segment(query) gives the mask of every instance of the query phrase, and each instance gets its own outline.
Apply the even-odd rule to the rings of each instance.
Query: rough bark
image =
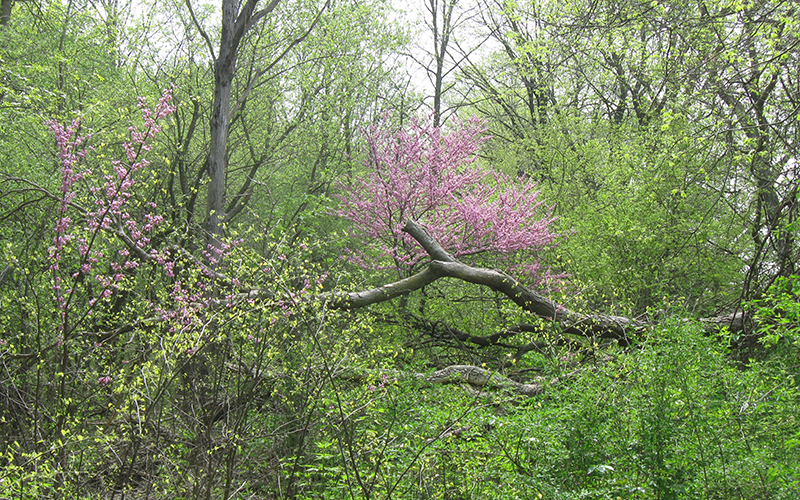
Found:
[[[497,388],[510,391],[521,395],[534,396],[542,394],[543,390],[541,384],[525,384],[517,382],[498,373],[490,371],[480,367],[468,365],[451,365],[435,372],[424,379],[430,383],[466,383],[473,387],[481,389]]]
[[[272,0],[266,8],[256,12],[255,7],[259,0],[247,0],[242,6],[237,0],[222,0],[222,27],[218,52],[214,58],[214,93],[210,126],[210,141],[207,168],[209,178],[208,195],[208,213],[206,225],[209,244],[215,248],[221,248],[219,239],[222,234],[225,217],[225,211],[227,156],[227,144],[231,120],[231,99],[232,85],[235,74],[239,48],[244,36],[252,26],[276,7],[280,0]],[[215,55],[210,40],[194,18],[195,23],[209,46],[209,50]],[[187,4],[191,9],[191,1],[187,0]]]

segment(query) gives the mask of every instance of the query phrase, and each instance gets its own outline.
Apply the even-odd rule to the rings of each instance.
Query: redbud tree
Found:
[[[153,484],[154,489],[175,489],[174,477],[185,478],[191,490],[204,482],[209,491],[216,486],[221,469],[237,470],[249,432],[263,433],[262,425],[250,423],[263,384],[250,374],[270,371],[294,374],[268,390],[302,399],[302,387],[312,387],[316,397],[322,391],[304,366],[317,366],[331,353],[347,352],[346,342],[361,336],[364,324],[322,309],[324,300],[317,300],[327,276],[322,263],[311,260],[319,242],[292,240],[291,246],[280,228],[259,236],[258,249],[247,229],[230,228],[230,240],[203,249],[199,244],[181,245],[189,237],[170,224],[170,208],[161,203],[162,176],[170,164],[158,160],[157,138],[176,110],[170,89],[152,106],[140,97],[138,112],[122,141],[108,141],[109,129],[92,136],[81,121],[47,123],[54,137],[56,177],[53,190],[28,180],[4,177],[0,180],[23,187],[12,193],[23,201],[17,210],[32,213],[28,204],[43,212],[41,233],[47,244],[19,253],[26,256],[1,272],[3,312],[0,316],[0,354],[6,373],[0,398],[0,431],[14,429],[13,466],[0,480],[9,491],[36,492],[26,484],[39,484],[77,498],[82,496],[87,471],[101,471],[102,483],[114,481],[114,491],[123,491],[145,467],[155,482],[163,479],[168,486]],[[155,429],[197,438],[189,444],[163,447]],[[165,460],[151,470],[145,449],[151,449]],[[205,437],[237,429],[223,444]],[[223,408],[216,402],[237,400],[236,409]],[[7,244],[3,258],[16,249]],[[275,431],[295,436],[294,429]],[[298,342],[307,334],[314,342]],[[292,420],[308,422],[306,415]]]
[[[537,252],[554,244],[558,236],[550,229],[553,222],[552,207],[544,204],[535,183],[529,180],[511,178],[479,162],[478,154],[486,139],[480,121],[474,118],[450,130],[414,121],[404,129],[392,130],[386,120],[366,130],[368,153],[361,173],[340,183],[339,206],[334,213],[351,222],[350,231],[355,240],[378,252],[377,257],[368,250],[348,249],[348,260],[365,268],[379,269],[394,268],[404,277],[428,254],[402,229],[409,219],[424,225],[429,233],[456,257],[491,255],[498,258],[527,280],[539,284],[551,277],[537,259]]]
[[[123,290],[143,262],[156,262],[171,276],[174,262],[151,246],[151,237],[164,220],[155,202],[137,199],[136,190],[140,175],[150,164],[146,157],[151,148],[152,139],[161,131],[160,122],[174,112],[171,90],[166,90],[153,110],[140,96],[138,105],[142,116],[142,124],[129,126],[130,140],[123,142],[124,158],[111,161],[109,167],[98,171],[88,167],[85,160],[90,150],[87,146],[90,137],[79,134],[80,121],[76,120],[66,127],[54,120],[47,123],[56,140],[61,176],[58,217],[49,254],[54,291],[61,317],[60,326],[62,341],[67,340],[75,327],[92,314],[98,301],[103,301]],[[81,296],[88,300],[88,307],[79,310],[77,302]],[[109,238],[125,243],[120,249],[109,244]]]

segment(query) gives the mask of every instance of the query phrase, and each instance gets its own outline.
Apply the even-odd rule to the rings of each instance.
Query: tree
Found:
[[[797,243],[795,226],[798,212],[798,174],[797,159],[800,148],[798,132],[798,113],[800,109],[800,91],[797,86],[797,62],[800,57],[800,33],[796,24],[797,8],[792,2],[739,4],[732,8],[725,4],[703,3],[693,15],[693,22],[703,28],[703,35],[698,37],[692,59],[706,86],[697,92],[716,120],[727,124],[726,141],[736,175],[749,185],[747,191],[749,202],[741,214],[749,220],[752,251],[745,258],[748,268],[742,293],[744,299],[758,298],[769,289],[777,278],[786,278],[795,274],[800,249]]]
[[[359,249],[351,250],[351,260],[365,267],[381,268],[387,258],[402,278],[427,254],[402,230],[408,220],[415,220],[425,225],[435,239],[456,256],[468,256],[496,252],[510,262],[516,257],[524,256],[517,270],[539,284],[551,277],[539,264],[534,253],[552,245],[558,237],[548,228],[553,221],[552,210],[541,201],[535,182],[513,179],[479,164],[477,156],[481,145],[483,130],[478,119],[473,119],[448,133],[436,126],[415,121],[405,130],[390,131],[385,121],[367,131],[368,156],[364,163],[365,172],[341,184],[340,207],[334,212],[352,223],[351,233],[357,242],[365,242],[379,253],[375,257]]]
[[[240,6],[238,2],[231,0],[224,0],[222,4],[222,32],[218,49],[214,48],[210,39],[203,29],[197,24],[199,30],[208,44],[208,48],[214,63],[214,93],[210,126],[210,141],[207,165],[209,179],[208,196],[208,218],[206,227],[209,237],[209,243],[215,248],[221,248],[219,238],[222,234],[222,225],[225,215],[225,181],[228,149],[227,144],[231,118],[231,97],[232,87],[240,45],[246,32],[262,18],[272,12],[281,0],[273,0],[263,9],[256,11],[257,0],[249,0]]]
[[[455,116],[459,107],[465,103],[445,99],[456,86],[455,78],[462,66],[478,53],[483,45],[490,37],[471,32],[472,20],[477,16],[477,8],[459,0],[424,0],[423,5],[424,11],[422,15],[425,31],[422,35],[426,42],[417,46],[411,56],[415,63],[423,69],[431,87],[429,96],[432,102],[429,106],[433,125],[440,126],[451,116]]]
[[[257,10],[258,0],[248,0],[242,4],[234,0],[224,0],[222,4],[221,35],[218,48],[214,45],[192,10],[191,0],[187,0],[187,6],[192,14],[194,23],[206,43],[214,67],[214,90],[209,130],[210,140],[207,161],[208,183],[206,232],[208,244],[216,251],[220,251],[226,210],[226,182],[228,154],[228,141],[232,116],[231,98],[238,57],[245,37],[262,19],[273,12],[281,0],[271,0],[264,8]],[[303,34],[288,43],[286,49],[264,69],[258,72],[261,76],[272,66],[288,54],[290,50],[303,41],[316,25],[324,11],[328,8],[330,2],[326,2]],[[237,107],[247,99],[247,94],[252,88],[254,81],[238,97]]]
[[[402,39],[399,29],[386,21],[387,4],[381,0],[354,3],[285,1],[251,26],[239,45],[230,98],[230,114],[224,155],[218,151],[219,140],[212,149],[209,132],[214,111],[208,105],[214,102],[214,75],[208,68],[218,56],[218,46],[209,46],[203,34],[208,34],[215,17],[205,8],[181,2],[166,12],[173,24],[161,27],[160,37],[154,37],[143,70],[151,80],[176,85],[175,99],[187,105],[178,107],[175,126],[169,130],[169,169],[162,178],[164,200],[173,211],[171,218],[193,236],[200,235],[209,244],[208,221],[224,213],[219,229],[228,234],[257,224],[266,234],[276,226],[293,227],[298,235],[318,227],[316,218],[308,216],[328,195],[331,182],[352,166],[353,134],[360,120],[396,105],[396,91],[392,89],[395,52]],[[225,160],[224,177],[217,168],[216,182],[209,175],[209,155]],[[164,44],[173,48],[165,60]]]
[[[425,23],[432,37],[432,48],[431,55],[433,59],[432,64],[422,64],[433,86],[432,122],[434,127],[440,126],[443,122],[443,98],[445,93],[452,84],[445,85],[445,78],[457,70],[461,62],[453,54],[452,45],[458,45],[458,42],[454,39],[456,31],[463,25],[469,13],[460,13],[461,8],[458,4],[458,0],[427,0],[424,5],[427,12]]]
[[[488,61],[471,63],[462,73],[462,91],[485,122],[493,138],[483,150],[497,167],[537,178],[546,197],[557,202],[558,225],[575,233],[560,249],[575,281],[588,283],[590,304],[619,302],[641,314],[667,296],[684,296],[688,307],[706,313],[735,306],[742,297],[758,296],[776,275],[791,275],[797,247],[790,230],[795,205],[797,97],[793,62],[798,55],[792,3],[732,5],[722,2],[656,4],[629,0],[618,2],[594,2],[588,10],[579,4],[487,2],[482,12],[487,30],[503,45]]]

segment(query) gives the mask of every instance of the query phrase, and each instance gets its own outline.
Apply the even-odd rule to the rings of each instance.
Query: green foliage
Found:
[[[797,17],[792,3],[596,1],[588,12],[579,4],[505,2],[498,10],[483,6],[479,17],[503,51],[479,62],[477,52],[455,65],[447,95],[463,94],[463,112],[484,118],[494,137],[483,152],[505,173],[534,179],[557,212],[562,245],[540,257],[572,280],[551,298],[575,311],[641,314],[659,321],[626,347],[567,334],[552,322],[532,318],[485,288],[442,279],[409,297],[362,312],[331,310],[330,297],[386,281],[340,261],[344,230],[329,216],[332,185],[358,170],[364,151],[360,127],[391,109],[402,123],[417,100],[396,59],[408,41],[385,1],[330,2],[315,28],[286,53],[320,11],[314,1],[283,1],[243,38],[233,92],[235,109],[229,144],[227,252],[211,273],[202,250],[205,167],[213,76],[207,42],[195,27],[198,22],[215,44],[217,5],[158,0],[124,12],[128,3],[71,1],[16,2],[9,24],[0,28],[0,412],[0,499],[113,498],[681,499],[795,500],[800,489],[799,290],[797,271]],[[172,85],[179,109],[149,153],[150,169],[139,173],[127,208],[130,220],[142,220],[155,202],[166,218],[153,232],[150,247],[175,265],[172,273],[150,258],[123,272],[109,297],[82,268],[83,258],[74,248],[62,252],[61,271],[73,281],[68,317],[59,306],[50,251],[59,214],[58,163],[44,120],[81,118],[82,133],[92,131],[86,160],[97,178],[115,173],[110,160],[121,157],[138,96]],[[533,397],[425,380],[432,370],[455,363],[483,365],[521,381],[543,383],[544,395]],[[83,178],[69,211],[75,236],[92,241],[98,275],[109,275],[129,247],[112,232],[92,231],[84,214],[99,198]],[[756,331],[717,336],[671,313],[712,313],[743,297],[747,298]],[[483,338],[523,322],[532,328],[488,347],[454,340],[454,333]],[[510,352],[532,341],[547,345],[513,361]],[[490,256],[479,256],[476,265],[497,266]],[[761,343],[732,353],[752,337]]]
[[[236,269],[238,278],[253,284],[265,279],[277,295],[239,300],[235,291],[228,296],[228,305],[218,310],[190,304],[175,315],[166,307],[181,304],[183,295],[202,294],[207,277],[188,261],[177,264],[174,279],[154,269],[139,268],[103,307],[75,298],[72,313],[83,321],[72,323],[70,335],[61,337],[61,316],[48,313],[53,307],[10,309],[3,316],[4,330],[19,333],[2,337],[6,381],[15,394],[5,392],[0,421],[5,468],[0,480],[22,499],[52,489],[62,495],[81,495],[108,489],[131,491],[145,487],[159,495],[177,489],[190,492],[189,498],[200,498],[213,491],[231,491],[224,474],[233,475],[242,459],[253,453],[281,456],[303,450],[311,416],[319,404],[320,391],[330,383],[325,372],[337,365],[357,366],[370,362],[372,352],[361,344],[371,331],[370,321],[350,322],[347,314],[327,311],[324,302],[299,305],[303,295],[322,291],[326,269],[314,257],[315,245],[301,243],[288,249],[277,234],[266,258],[245,247],[229,254],[218,272]],[[44,301],[50,293],[47,272],[29,277]],[[137,292],[151,288],[144,296]]]
[[[561,247],[563,269],[582,282],[592,283],[593,304],[604,309],[621,303],[639,315],[665,298],[684,298],[686,307],[705,316],[740,300],[762,294],[775,277],[794,274],[797,246],[783,228],[793,224],[797,201],[796,137],[797,127],[796,88],[786,85],[795,79],[797,25],[792,7],[743,2],[726,2],[657,4],[636,1],[600,2],[588,11],[578,4],[513,2],[486,8],[484,31],[503,47],[490,58],[463,71],[463,91],[477,87],[479,96],[467,110],[484,116],[495,139],[494,164],[505,164],[507,171],[539,180],[546,198],[556,204],[563,233],[571,235]]]
[[[736,368],[718,342],[693,325],[677,320],[652,331],[634,351],[610,350],[601,362],[587,363],[555,385],[548,386],[546,397],[531,399],[476,393],[457,386],[427,386],[392,369],[378,370],[361,383],[339,385],[334,392],[326,392],[316,415],[316,425],[300,471],[299,498],[387,498],[391,498],[714,499],[792,499],[797,483],[798,452],[795,408],[800,395],[794,385],[780,381],[770,366],[754,364],[745,373]]]
[[[800,348],[800,276],[794,275],[778,278],[768,291],[763,299],[754,302],[753,312],[759,327],[758,332],[765,347],[772,348],[778,346],[788,355]]]
[[[665,132],[639,128],[630,124],[617,125],[587,121],[570,110],[527,132],[529,136],[506,147],[496,140],[492,153],[507,170],[519,170],[539,181],[544,199],[555,203],[556,227],[565,236],[556,253],[547,257],[554,266],[564,271],[576,282],[592,284],[582,292],[595,309],[631,308],[636,315],[661,302],[664,297],[685,297],[685,306],[702,314],[711,312],[734,298],[741,284],[741,259],[736,255],[745,248],[731,245],[736,215],[719,204],[714,178],[725,175],[724,165],[710,163],[706,157],[708,147],[704,139],[692,136],[693,131],[664,116]]]

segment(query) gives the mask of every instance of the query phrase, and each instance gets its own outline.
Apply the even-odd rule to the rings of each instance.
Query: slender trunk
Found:
[[[220,250],[225,214],[225,185],[227,165],[227,143],[231,119],[230,115],[232,84],[236,61],[238,42],[235,38],[235,28],[237,17],[237,3],[233,0],[223,0],[222,13],[222,29],[219,53],[214,64],[214,93],[210,126],[210,147],[207,162],[209,180],[207,204],[208,214],[206,223],[207,237],[207,244],[214,249]]]
[[[11,16],[11,12],[13,7],[14,0],[2,0],[0,11],[0,26],[4,27],[8,25]]]
[[[208,195],[207,243],[215,248],[220,248],[220,238],[223,233],[223,223],[225,215],[225,183],[227,164],[227,141],[230,125],[231,75],[223,72],[218,69],[215,73],[215,87],[212,116],[210,126],[210,147],[207,166],[209,178]]]

